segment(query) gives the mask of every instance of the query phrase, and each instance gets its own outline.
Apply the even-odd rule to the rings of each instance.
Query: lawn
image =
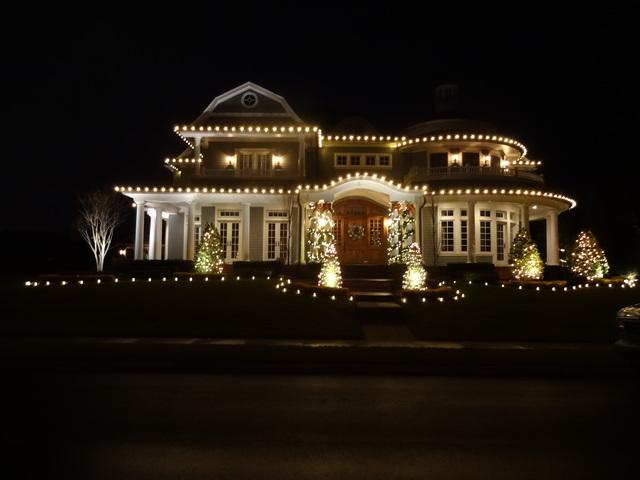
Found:
[[[521,290],[473,284],[458,287],[465,293],[465,298],[459,302],[451,303],[432,302],[426,305],[407,305],[407,320],[412,331],[418,338],[426,340],[467,340],[490,341],[514,340],[520,341],[599,342],[610,342],[616,338],[615,312],[621,307],[640,301],[640,291],[637,287],[632,289],[594,287],[567,292],[544,290]]]
[[[353,304],[345,301],[333,301],[290,293],[284,294],[275,289],[276,281],[248,280],[162,282],[157,280],[150,283],[139,280],[134,283],[125,280],[117,284],[87,282],[83,285],[25,287],[21,285],[3,285],[3,314],[0,323],[0,336],[25,336],[160,337],[277,338],[311,338],[322,339],[337,338],[350,339],[362,337],[362,331],[353,313]]]
[[[275,281],[251,280],[152,282],[123,280],[117,284],[87,282],[83,285],[25,287],[17,283],[1,285],[3,302],[0,336],[174,337],[341,339],[362,339],[363,332],[352,302],[294,294],[290,288],[286,295],[275,289]],[[407,323],[416,337],[425,340],[610,342],[616,338],[615,313],[618,308],[640,301],[640,291],[636,288],[593,288],[567,292],[520,290],[475,284],[459,286],[466,296],[459,301],[407,303],[402,313],[388,320]]]

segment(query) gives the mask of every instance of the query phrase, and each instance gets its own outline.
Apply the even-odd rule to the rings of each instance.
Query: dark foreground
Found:
[[[275,375],[100,374],[22,373],[4,376],[1,415],[5,472],[17,466],[22,470],[6,478],[227,478],[231,479],[392,478],[511,478],[638,478],[638,448],[640,385],[634,378],[578,379]]]

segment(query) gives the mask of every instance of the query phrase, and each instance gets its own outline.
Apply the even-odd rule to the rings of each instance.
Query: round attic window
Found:
[[[247,92],[242,95],[241,100],[242,105],[246,108],[252,108],[256,106],[258,102],[258,98],[256,94],[253,92]]]

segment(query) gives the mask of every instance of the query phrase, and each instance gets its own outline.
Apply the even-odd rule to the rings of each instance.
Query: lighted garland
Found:
[[[405,257],[409,247],[414,242],[415,222],[415,208],[412,202],[401,201],[399,202],[392,202],[389,211],[388,246],[388,264],[399,263],[405,263]]]
[[[419,245],[415,242],[410,245],[406,255],[407,268],[403,276],[403,283],[402,285],[404,290],[423,290],[426,286],[426,278],[427,276],[426,271],[422,264],[422,256]]]
[[[341,267],[337,256],[336,249],[334,244],[330,244],[326,249],[320,272],[318,285],[321,287],[334,288],[341,288],[342,286]]]
[[[510,252],[509,263],[513,265],[513,273],[516,279],[520,280],[525,279],[539,279],[542,277],[544,265],[536,245],[531,238],[528,229],[521,228],[514,238]]]
[[[206,273],[221,274],[223,270],[223,249],[221,239],[217,229],[213,224],[208,223],[205,228],[196,252],[195,270],[199,273]]]
[[[333,231],[334,222],[332,218],[332,211],[331,204],[320,201],[316,203],[312,202],[308,204],[311,212],[308,218],[307,241],[307,261],[310,263],[319,263],[323,261],[329,246],[335,244],[335,239]]]
[[[609,270],[609,266],[603,249],[599,246],[595,237],[590,230],[586,230],[579,233],[571,252],[570,257],[570,266],[571,270],[575,275],[586,278],[590,280],[603,277]]]

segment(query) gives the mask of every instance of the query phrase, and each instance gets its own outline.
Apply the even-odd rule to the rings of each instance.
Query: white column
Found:
[[[187,243],[186,254],[187,260],[194,260],[194,232],[195,210],[195,202],[189,203],[189,210],[187,214]]]
[[[170,226],[170,216],[166,218],[165,229],[165,234],[164,255],[164,260],[168,259],[169,250]]]
[[[196,175],[200,175],[201,169],[200,159],[201,149],[201,137],[197,136],[194,139],[195,143],[194,144],[195,146],[194,151],[195,161],[195,165],[194,170]]]
[[[547,265],[559,265],[559,255],[558,232],[558,212],[555,210],[551,210],[546,217],[546,238],[547,250],[546,255]]]
[[[414,206],[414,237],[413,241],[419,245],[422,253],[421,237],[422,237],[421,233],[422,223],[419,213],[421,208],[418,206],[418,202],[413,202]]]
[[[149,242],[149,260],[161,260],[162,244],[162,210],[158,208],[149,209],[149,213],[151,220]]]
[[[241,255],[241,259],[247,261],[249,260],[250,230],[250,203],[241,204],[243,208],[242,215],[242,240]]]
[[[144,223],[145,219],[144,216],[145,212],[144,207],[144,202],[136,203],[136,222],[135,235],[134,258],[136,260],[144,260]]]
[[[529,230],[529,205],[525,203],[521,207],[520,222],[520,226],[521,230],[523,228]]]
[[[475,261],[476,241],[475,214],[476,201],[469,201],[467,207],[467,261],[471,263]]]

